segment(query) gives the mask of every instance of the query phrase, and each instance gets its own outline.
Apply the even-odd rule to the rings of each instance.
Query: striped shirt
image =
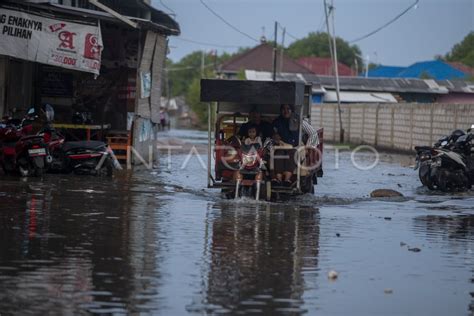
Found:
[[[319,140],[317,132],[311,125],[310,123],[303,119],[301,122],[302,122],[302,133],[308,135],[308,139],[306,143],[306,146],[310,146],[315,147],[319,144]]]

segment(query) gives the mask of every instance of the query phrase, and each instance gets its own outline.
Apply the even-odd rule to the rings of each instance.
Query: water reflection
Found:
[[[237,312],[262,312],[266,314],[277,312],[290,312],[299,313],[304,312],[302,296],[306,287],[305,282],[314,282],[317,276],[319,237],[319,210],[309,207],[289,207],[284,205],[244,202],[235,204],[222,202],[213,204],[208,221],[208,237],[206,250],[208,258],[208,270],[203,277],[204,283],[202,305],[192,304],[187,307],[188,311]]]
[[[474,241],[474,214],[457,214],[455,215],[433,215],[421,216],[414,218],[414,225],[416,230],[425,235],[430,242],[436,242],[440,239],[448,243],[449,247],[443,251],[443,256],[455,259],[457,257],[464,260],[461,262],[457,261],[454,266],[465,268],[470,267],[471,274],[468,281],[471,285],[469,293],[462,293],[468,295],[471,300],[467,309],[474,316],[474,251],[472,241]]]
[[[425,233],[431,239],[439,237],[445,239],[450,239],[459,244],[459,240],[466,239],[474,242],[474,214],[457,214],[455,215],[433,215],[419,216],[414,218],[414,223],[415,229]],[[463,243],[460,245],[469,246],[469,244]]]
[[[92,183],[71,177],[66,179],[56,178],[41,182],[31,180],[12,182],[7,186],[2,186],[0,221],[0,313],[15,313],[19,311],[28,311],[34,314],[53,312],[57,314],[71,314],[80,310],[101,313],[151,311],[150,302],[154,302],[160,278],[158,263],[160,249],[157,245],[157,235],[161,231],[155,218],[154,205],[161,202],[154,194],[136,193],[116,180],[96,181]],[[135,189],[143,193],[146,188],[135,185]]]

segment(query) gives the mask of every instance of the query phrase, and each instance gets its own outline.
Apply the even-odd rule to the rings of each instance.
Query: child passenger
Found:
[[[244,140],[244,144],[247,145],[252,145],[256,144],[260,145],[261,148],[262,146],[262,141],[260,136],[257,136],[257,130],[256,126],[250,126],[248,129],[247,134],[248,137]]]

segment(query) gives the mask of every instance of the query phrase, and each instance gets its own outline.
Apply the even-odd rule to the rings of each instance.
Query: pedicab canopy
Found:
[[[305,104],[305,84],[302,82],[276,81],[260,81],[238,80],[206,79],[201,79],[201,102],[223,102],[247,104],[258,105],[278,105],[287,104],[296,106]]]

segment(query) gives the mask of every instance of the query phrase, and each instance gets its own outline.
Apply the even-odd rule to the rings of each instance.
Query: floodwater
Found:
[[[46,175],[43,179],[23,179],[2,176],[0,180],[0,315],[37,315],[104,314],[201,315],[206,314],[331,315],[473,315],[474,304],[474,191],[450,195],[429,192],[421,187],[416,174],[409,166],[412,161],[404,156],[381,155],[379,164],[369,172],[355,168],[348,149],[337,154],[334,148],[326,147],[324,164],[325,174],[317,186],[315,195],[305,195],[290,201],[277,203],[257,202],[247,199],[235,201],[223,199],[218,191],[206,189],[206,132],[173,131],[159,134],[160,139],[175,146],[194,142],[202,156],[187,155],[189,148],[177,149],[168,159],[164,151],[160,166],[152,170],[140,168],[133,173],[123,171],[111,179],[99,179],[94,177]],[[369,197],[371,191],[380,188],[396,189],[406,198],[394,200],[374,200]],[[373,153],[357,153],[354,160],[359,167],[369,166],[374,160]],[[328,274],[333,269],[339,276],[331,281]]]

